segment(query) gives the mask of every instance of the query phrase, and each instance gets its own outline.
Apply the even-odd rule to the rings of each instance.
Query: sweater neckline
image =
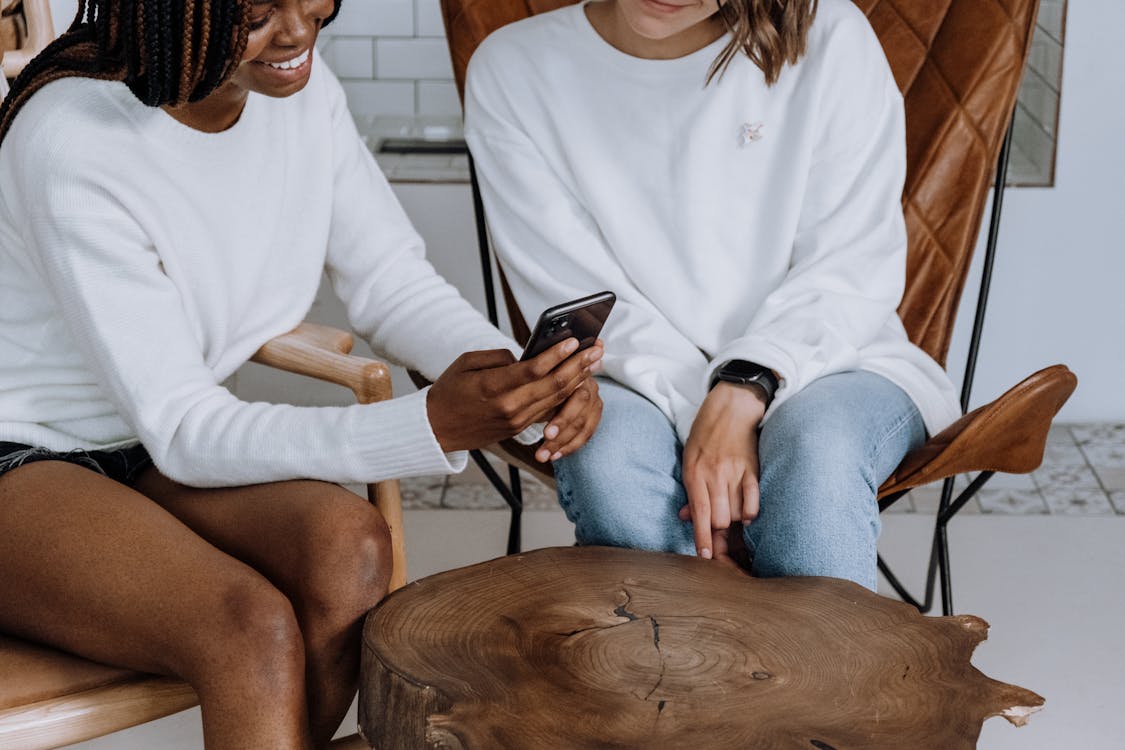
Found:
[[[730,37],[729,33],[724,34],[714,41],[700,49],[678,58],[664,59],[641,58],[622,51],[603,38],[590,21],[586,13],[586,6],[593,0],[585,0],[569,8],[572,12],[572,21],[584,43],[609,63],[634,74],[652,77],[694,75],[704,74],[729,41]]]
[[[231,151],[243,148],[246,133],[252,130],[254,122],[257,118],[261,96],[251,92],[237,121],[227,129],[215,133],[201,131],[184,124],[160,107],[149,107],[130,95],[126,100],[135,111],[134,115],[148,120],[149,128],[145,129],[152,137],[194,160],[205,154],[213,156],[218,160],[238,157]]]

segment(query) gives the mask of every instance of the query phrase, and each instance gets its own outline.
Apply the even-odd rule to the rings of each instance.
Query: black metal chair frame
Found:
[[[894,575],[880,554],[877,559],[878,569],[900,597],[923,613],[929,612],[934,605],[935,585],[940,576],[942,611],[944,615],[953,615],[951,574],[948,538],[948,523],[968,503],[993,475],[993,471],[985,471],[978,474],[968,486],[954,499],[954,476],[944,480],[935,522],[924,596],[918,601]],[[961,393],[961,406],[963,414],[968,411],[983,329],[997,246],[1012,143],[1013,129],[1010,122],[999,156],[993,189],[993,201],[981,282]],[[481,451],[472,451],[470,455],[511,510],[508,539],[507,554],[520,552],[523,502],[519,467],[509,465],[509,479],[506,484]],[[493,259],[475,166],[470,155],[469,166],[482,274],[489,320],[498,326],[497,298],[493,276]],[[906,494],[908,490],[883,498],[879,503],[880,512],[884,511]]]

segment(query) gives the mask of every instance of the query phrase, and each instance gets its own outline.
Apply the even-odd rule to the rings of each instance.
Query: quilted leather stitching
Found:
[[[925,59],[902,88],[908,111],[908,127],[913,134],[926,125],[917,119],[926,114],[937,127],[922,147],[924,152],[911,154],[904,204],[907,216],[910,247],[908,287],[900,310],[912,339],[940,362],[944,362],[957,309],[982,216],[985,191],[1007,120],[998,118],[995,104],[981,113],[974,111],[974,97],[987,90],[1006,89],[1001,93],[1014,107],[1015,91],[1026,51],[1031,24],[1020,26],[1010,8],[991,0],[987,10],[980,0],[954,0],[945,10],[929,41],[895,0],[859,2],[869,18],[880,18],[881,39],[904,29],[926,50]],[[950,51],[967,49],[952,37],[957,14],[978,16],[992,14],[1001,16],[1004,22],[987,25],[995,32],[986,40],[989,49],[980,49],[981,38],[974,38],[974,62],[960,90],[946,65],[964,64],[964,60],[949,60]],[[938,110],[918,107],[917,96],[934,96],[939,86],[946,105]],[[949,176],[940,174],[946,159],[960,163],[957,185],[940,186]],[[888,46],[887,55],[901,80],[901,69],[910,62]],[[1033,16],[1035,8],[1026,0],[1021,0],[1025,16]],[[886,25],[891,14],[899,28],[889,31]],[[966,213],[963,199],[971,199],[972,210]],[[935,208],[943,210],[941,217],[934,214]],[[957,195],[955,187],[968,188]]]

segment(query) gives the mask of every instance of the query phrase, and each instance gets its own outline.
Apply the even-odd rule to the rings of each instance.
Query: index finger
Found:
[[[711,559],[713,546],[711,523],[711,505],[706,482],[700,478],[693,478],[685,482],[693,527],[695,545],[699,556],[706,559]]]

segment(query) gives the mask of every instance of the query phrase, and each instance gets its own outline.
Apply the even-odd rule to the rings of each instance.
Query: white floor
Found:
[[[1020,730],[997,718],[986,721],[979,745],[982,750],[1057,750],[1125,747],[1125,599],[1125,517],[1001,516],[964,516],[953,522],[951,529],[956,611],[979,615],[991,624],[990,639],[979,647],[973,664],[991,677],[1029,688],[1047,697],[1046,708]],[[506,537],[506,512],[443,510],[406,512],[409,574],[414,578],[497,556],[503,551]],[[202,745],[197,711],[190,711],[147,725],[72,747],[84,750],[198,750]],[[921,581],[931,528],[928,515],[885,515],[881,551],[906,583]],[[525,513],[524,548],[571,544],[573,540],[567,520],[557,510]],[[354,714],[347,719],[354,728]]]

